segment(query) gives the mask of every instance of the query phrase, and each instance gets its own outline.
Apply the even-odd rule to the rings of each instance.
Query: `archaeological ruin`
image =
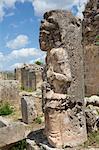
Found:
[[[0,80],[0,103],[5,102],[11,102],[9,103],[16,105],[17,103],[18,105],[20,100],[19,91],[19,82],[15,80]]]
[[[16,68],[15,71],[15,79],[19,81],[22,89],[24,90],[31,91],[35,91],[36,89],[41,87],[42,81],[42,76],[43,66],[42,66],[35,64],[25,64],[19,68]]]
[[[14,78],[14,72],[12,71],[4,71],[0,72],[0,80],[14,80],[15,76]]]
[[[40,49],[46,54],[45,63],[44,65],[30,64],[24,64],[20,67],[16,68],[14,74],[11,72],[0,72],[0,150],[99,150],[99,0],[89,0],[87,4],[83,13],[84,17],[82,20],[74,16],[70,11],[62,10],[55,10],[47,11],[44,15],[40,25],[39,34],[39,39]],[[11,109],[13,111],[8,115],[4,114]]]

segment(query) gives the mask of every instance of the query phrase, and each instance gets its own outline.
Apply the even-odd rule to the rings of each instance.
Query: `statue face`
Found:
[[[58,24],[54,21],[53,16],[50,15],[46,17],[45,20],[41,21],[40,34],[39,40],[40,44],[40,46],[41,50],[45,51],[49,51],[50,50],[53,48],[55,48],[59,47],[61,38],[59,30]]]

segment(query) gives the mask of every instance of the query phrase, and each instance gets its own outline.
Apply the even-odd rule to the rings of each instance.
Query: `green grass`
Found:
[[[95,42],[95,45],[99,46],[99,42]]]
[[[22,89],[20,90],[24,90],[24,86],[22,84],[20,88]]]
[[[34,91],[30,88],[25,91],[29,92],[33,92]]]
[[[86,147],[87,149],[88,146],[99,147],[99,131],[97,131],[95,132],[89,133],[88,136],[88,140],[84,143],[84,147]]]
[[[9,115],[13,113],[13,109],[10,105],[9,103],[4,103],[0,105],[0,115],[3,116]]]
[[[33,92],[33,89],[31,88],[25,89],[24,86],[21,86],[21,91],[32,92]]]
[[[95,45],[99,46],[99,35],[97,35],[95,39]]]
[[[36,123],[41,124],[42,122],[41,116],[38,116],[35,120]]]
[[[96,39],[99,39],[99,35],[98,36],[97,34]]]

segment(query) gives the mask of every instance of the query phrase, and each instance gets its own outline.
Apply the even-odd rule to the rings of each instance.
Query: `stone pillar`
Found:
[[[85,80],[85,92],[86,96],[99,95],[99,0],[89,0],[85,8],[85,11],[83,12],[84,16],[83,23],[83,38],[84,54],[84,64]]]
[[[82,39],[82,31],[81,22],[80,20],[75,18],[70,12],[55,10],[57,11],[51,11],[44,14],[44,19],[41,24],[40,31],[40,46],[43,51],[47,51],[46,62],[46,66],[44,70],[45,70],[43,76],[44,80],[42,88],[43,104],[43,108],[45,115],[45,133],[50,144],[55,147],[59,148],[67,146],[71,146],[70,147],[79,145],[86,141],[87,137],[85,116],[83,102],[84,104],[84,81],[83,58],[83,52],[81,43]]]
[[[34,119],[36,119],[37,115],[37,110],[36,112],[35,104],[33,96],[32,96],[26,95],[28,96],[23,96],[21,99],[21,105],[22,119],[23,122],[29,124],[33,123]]]

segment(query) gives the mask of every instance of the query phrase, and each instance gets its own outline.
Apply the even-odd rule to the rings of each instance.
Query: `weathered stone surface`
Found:
[[[19,95],[19,82],[14,80],[0,80],[0,102],[8,102],[14,105],[18,105],[17,104],[19,105],[20,96]]]
[[[42,66],[35,64],[25,64],[19,68],[16,68],[15,71],[15,76],[16,80],[17,80],[19,81],[22,88],[23,89],[27,91],[34,91],[38,89],[39,88],[41,89],[42,80],[42,76],[43,66]]]
[[[23,100],[23,104],[21,100],[21,108],[23,119],[23,121],[27,122],[28,123],[29,123],[28,120],[27,116],[32,119],[30,119],[31,121],[30,122],[32,123],[34,119],[38,116],[42,116],[43,115],[42,106],[42,94],[40,89],[36,90],[36,91],[31,93],[24,91],[20,93],[20,96],[24,98],[24,97],[27,98]],[[33,107],[33,109],[32,109],[29,107]],[[29,109],[29,113],[28,111]]]
[[[87,130],[89,132],[97,131],[99,128],[99,96],[94,95],[90,97],[85,97],[85,102],[86,108],[85,112],[86,116]]]
[[[88,109],[85,111],[86,117],[87,131],[90,132],[97,131],[96,122],[97,119],[96,116],[92,110]]]
[[[40,150],[40,149],[37,145],[34,140],[27,139],[26,141],[27,143],[27,150]]]
[[[27,143],[27,150],[98,150],[99,148],[94,147],[96,148],[93,147],[95,146],[88,146],[88,148],[84,148],[84,146],[82,145],[76,147],[72,147],[60,148],[55,148],[51,146],[48,142],[46,138],[43,134],[44,130],[42,128],[41,130],[37,130],[33,132],[30,133],[26,141]]]
[[[84,64],[85,80],[85,90],[86,96],[97,95],[99,94],[99,0],[89,0],[88,4],[87,4],[84,12],[83,27],[83,38],[84,54]]]
[[[14,80],[15,79],[14,74],[14,72],[12,71],[4,71],[0,72],[0,80]]]
[[[73,17],[71,13],[69,12],[64,11],[60,11],[56,10],[58,11],[52,11],[45,13],[44,18],[44,22],[43,20],[40,29],[40,46],[42,50],[47,51],[46,64],[43,75],[44,81],[42,89],[43,99],[43,108],[45,115],[45,133],[50,144],[55,147],[60,148],[63,146],[71,146],[69,147],[75,146],[82,143],[87,140],[86,128],[86,124],[84,111],[83,107],[84,97],[84,83],[83,60],[83,52],[81,43],[82,37],[81,23],[80,20]]]
[[[34,101],[33,96],[27,95],[29,96],[25,96],[21,98],[21,104],[22,118],[23,122],[28,124],[33,122],[33,121],[37,116],[37,114]]]
[[[7,126],[10,124],[9,120],[6,119],[0,116],[0,128]]]
[[[85,104],[86,106],[91,105],[99,107],[99,96],[95,95],[94,95],[90,97],[85,97]]]
[[[26,129],[26,126],[22,123],[14,123],[10,124],[10,125],[6,127],[0,128],[0,148],[3,147],[4,147],[11,144],[19,141],[25,139],[28,133]]]

